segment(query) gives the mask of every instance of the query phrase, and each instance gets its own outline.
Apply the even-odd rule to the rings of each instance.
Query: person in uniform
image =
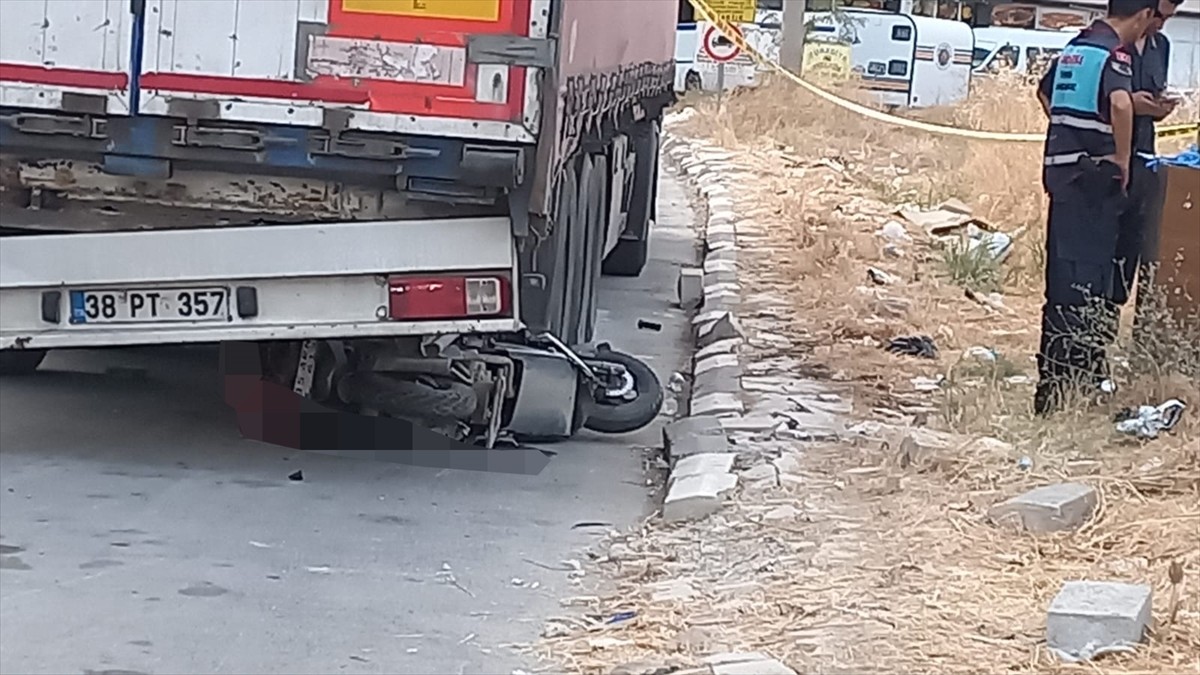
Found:
[[[1145,36],[1134,44],[1130,52],[1132,77],[1131,85],[1134,108],[1133,157],[1130,175],[1129,202],[1119,221],[1119,231],[1114,266],[1115,283],[1113,297],[1114,310],[1127,303],[1135,282],[1135,274],[1141,268],[1143,247],[1154,233],[1159,215],[1160,186],[1157,175],[1137,156],[1156,154],[1155,123],[1173,113],[1177,102],[1166,97],[1170,43],[1161,31],[1166,20],[1173,16],[1183,0],[1159,0],[1153,20]],[[1143,288],[1149,280],[1144,268],[1137,282]],[[1110,318],[1119,323],[1119,313]]]
[[[1132,59],[1128,49],[1149,30],[1158,0],[1109,0],[1107,16],[1091,24],[1070,41],[1039,83],[1038,97],[1049,118],[1043,161],[1042,183],[1050,198],[1046,245],[1045,293],[1038,360],[1039,379],[1033,404],[1037,414],[1047,414],[1062,407],[1068,391],[1098,386],[1105,378],[1106,317],[1111,300],[1119,218],[1126,205],[1133,141]]]

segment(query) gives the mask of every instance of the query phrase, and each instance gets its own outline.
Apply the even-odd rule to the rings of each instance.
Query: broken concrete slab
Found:
[[[719,422],[721,426],[725,431],[730,433],[739,432],[759,433],[771,430],[778,426],[780,422],[768,415],[749,415],[745,416],[721,418]]]
[[[706,453],[727,453],[730,447],[725,430],[720,422],[720,418],[709,416],[696,416],[681,419],[666,425],[663,429],[664,452],[669,460],[676,461],[684,457]]]
[[[1098,496],[1095,489],[1083,483],[1061,483],[1040,487],[989,508],[988,517],[997,524],[1014,526],[1032,533],[1058,532],[1078,529],[1093,515],[1098,502]]]
[[[744,404],[736,394],[721,392],[715,392],[693,398],[690,411],[692,415],[711,415],[719,417],[741,415],[744,411]]]
[[[754,482],[764,480],[776,481],[777,475],[777,471],[773,464],[759,464],[739,472],[739,477],[744,481]]]
[[[736,271],[722,270],[710,271],[703,272],[703,284],[705,288],[726,287],[731,287],[736,288],[738,283],[738,275]]]
[[[703,518],[719,510],[724,502],[725,496],[737,486],[738,480],[734,474],[704,474],[686,477],[672,483],[664,502],[662,513],[664,520],[671,521],[693,520]]]
[[[743,339],[743,333],[735,318],[726,310],[718,315],[709,323],[700,325],[696,332],[696,348],[702,349],[714,343],[724,340],[736,338]]]
[[[1149,586],[1112,582],[1070,581],[1065,583],[1050,605],[1047,617],[1047,645],[1060,657],[1069,661],[1088,660],[1105,653],[1130,650],[1143,640],[1152,618],[1152,590]]]
[[[798,456],[794,453],[785,453],[779,457],[774,459],[771,463],[780,475],[787,474],[796,474],[800,472],[802,465]]]
[[[679,304],[683,309],[692,310],[700,307],[704,299],[704,275],[702,270],[698,268],[681,268],[677,282],[677,297]]]
[[[672,482],[693,476],[709,473],[721,474],[730,472],[736,458],[736,453],[701,453],[678,459],[671,472],[670,478]]]
[[[711,668],[714,675],[796,675],[795,671],[777,660],[756,652],[746,653],[721,654],[705,659],[706,664]]]
[[[802,514],[798,509],[788,504],[783,504],[772,509],[763,515],[764,521],[777,522],[792,522],[798,520]]]
[[[702,396],[706,394],[718,392],[737,392],[739,388],[740,368],[733,366],[729,366],[707,370],[699,373],[694,377],[693,388],[694,396]]]
[[[700,350],[694,355],[694,360],[701,361],[715,355],[722,354],[735,353],[742,340],[740,337],[734,337],[713,342]]]
[[[739,362],[736,354],[727,354],[717,354],[701,359],[696,359],[693,368],[693,374],[698,375],[708,370],[724,367],[737,367]]]

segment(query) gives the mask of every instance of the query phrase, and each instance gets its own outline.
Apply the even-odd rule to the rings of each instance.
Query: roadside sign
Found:
[[[718,18],[731,23],[754,23],[756,18],[757,0],[708,0],[707,5],[712,13]]]
[[[704,53],[713,61],[719,63],[727,63],[737,58],[741,50],[735,43],[723,36],[716,26],[709,26],[704,35],[703,46]],[[730,28],[741,38],[741,32],[735,27]]]

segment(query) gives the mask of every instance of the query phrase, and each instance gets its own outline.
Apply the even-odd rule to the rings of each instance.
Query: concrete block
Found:
[[[1068,660],[1087,660],[1106,652],[1129,649],[1143,640],[1152,618],[1152,591],[1149,586],[1109,582],[1072,581],[1065,583],[1049,608],[1047,619],[1047,645],[1060,656]]]
[[[680,269],[677,284],[677,297],[681,307],[689,310],[698,308],[704,301],[704,278],[703,271],[698,268],[685,268]]]
[[[731,433],[736,432],[741,432],[760,433],[774,429],[781,423],[776,419],[767,415],[750,415],[741,417],[720,418],[719,422],[720,426],[727,432]]]
[[[721,654],[705,658],[706,665],[710,666],[714,675],[796,675],[795,671],[776,660],[757,652]]]
[[[714,249],[719,247],[736,246],[737,240],[735,233],[731,230],[727,230],[707,231],[704,238],[706,247],[710,249]]]
[[[693,384],[693,396],[697,397],[712,393],[737,393],[739,389],[740,368],[733,366],[728,366],[707,370],[696,375]]]
[[[1074,530],[1083,525],[1093,515],[1098,500],[1096,491],[1088,485],[1079,483],[1062,483],[1037,488],[992,507],[988,515],[996,524],[1010,524],[1030,532],[1039,533]]]
[[[799,474],[801,467],[801,463],[799,458],[793,453],[785,453],[779,457],[773,459],[771,463],[780,475],[787,474]]]
[[[737,348],[743,340],[739,337],[734,337],[714,342],[698,350],[694,357],[697,362],[719,354],[727,354],[736,352]]]
[[[705,232],[706,238],[710,238],[719,235],[736,237],[736,231],[732,221],[732,217],[727,215],[714,213],[710,215],[707,220]]]
[[[664,452],[669,460],[676,461],[681,458],[704,453],[723,453],[728,451],[730,447],[725,431],[716,417],[697,416],[684,418],[666,425],[663,429]]]
[[[692,398],[690,414],[695,415],[711,415],[719,417],[739,415],[744,412],[744,405],[739,396],[731,393],[715,392]]]
[[[734,282],[720,282],[704,285],[703,290],[705,297],[727,294],[740,294],[740,287],[738,283]]]
[[[706,288],[729,288],[738,286],[738,274],[736,270],[717,269],[719,270],[705,271],[703,275],[703,286]]]
[[[736,487],[738,480],[734,474],[704,474],[683,478],[671,484],[664,502],[662,514],[664,519],[670,521],[690,520],[703,518],[719,510],[723,504],[726,495]]]
[[[727,247],[710,251],[705,258],[706,263],[712,261],[732,263],[736,263],[738,257],[738,253],[736,247]]]
[[[706,371],[718,368],[733,367],[737,367],[739,364],[737,354],[718,354],[702,359],[697,359],[694,364],[693,369],[693,374],[698,375]]]
[[[767,480],[773,482],[777,480],[777,473],[775,467],[771,464],[759,464],[738,473],[743,482],[754,482]]]
[[[729,473],[736,458],[736,453],[704,453],[681,458],[676,462],[670,473],[670,482],[704,474],[714,474]]]
[[[788,504],[783,504],[772,509],[763,515],[763,520],[773,522],[794,522],[800,519],[802,512]]]
[[[706,257],[703,263],[702,268],[705,273],[728,272],[736,274],[738,270],[736,262],[725,259],[714,257]]]

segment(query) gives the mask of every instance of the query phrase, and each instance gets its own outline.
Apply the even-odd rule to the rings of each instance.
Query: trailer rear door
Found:
[[[532,142],[538,119],[537,66],[551,54],[545,39],[551,0],[144,0],[90,0],[86,2],[3,0],[4,21],[0,21],[0,106],[43,109],[70,108],[83,95],[110,114],[140,113],[307,126],[325,126],[333,115],[342,128]]]

